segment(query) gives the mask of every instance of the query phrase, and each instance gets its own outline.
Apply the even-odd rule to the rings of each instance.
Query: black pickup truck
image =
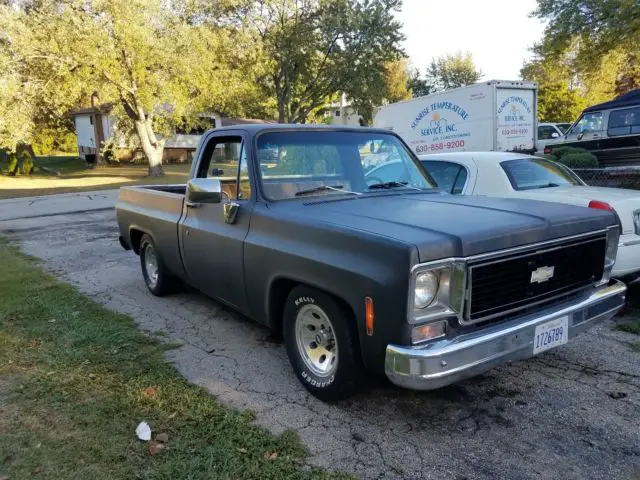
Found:
[[[138,253],[145,283],[154,295],[166,295],[181,280],[256,320],[282,333],[293,371],[312,394],[327,400],[347,396],[358,387],[363,367],[385,375],[397,385],[422,390],[438,388],[511,360],[526,358],[565,343],[597,321],[612,317],[624,303],[625,285],[609,278],[618,246],[618,224],[612,212],[544,202],[450,195],[441,191],[400,137],[385,130],[286,125],[248,126],[210,130],[200,140],[188,185],[122,187],[116,209],[122,247]],[[389,162],[394,168],[375,168]]]

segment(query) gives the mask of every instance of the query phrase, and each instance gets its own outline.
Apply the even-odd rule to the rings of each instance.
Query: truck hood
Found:
[[[301,216],[302,223],[311,219],[377,235],[416,245],[421,262],[453,257],[465,257],[604,229],[616,223],[615,216],[610,212],[561,204],[517,199],[505,199],[470,196],[456,196],[438,193],[425,194],[389,195],[369,195],[338,200],[324,197],[320,200],[290,203],[291,212]]]
[[[625,189],[601,187],[581,186],[563,186],[513,192],[516,197],[522,198],[584,206],[587,207],[591,200],[596,200],[607,203],[613,207],[621,220],[623,232],[621,232],[626,234],[634,232],[634,225],[633,216],[635,211],[640,210],[640,191]]]

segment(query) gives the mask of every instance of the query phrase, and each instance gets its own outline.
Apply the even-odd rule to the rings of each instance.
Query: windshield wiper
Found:
[[[399,188],[403,187],[415,190],[423,190],[413,186],[408,185],[408,182],[403,182],[391,181],[389,182],[383,182],[375,184],[368,186],[368,189],[372,190],[377,189],[384,189]]]
[[[360,193],[347,190],[344,190],[344,185],[335,185],[331,186],[327,185],[322,185],[317,187],[301,190],[295,193],[295,196],[299,196],[326,191],[335,191],[343,193],[348,194],[360,195]]]

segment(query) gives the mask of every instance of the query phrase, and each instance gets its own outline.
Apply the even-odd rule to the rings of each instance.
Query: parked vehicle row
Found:
[[[625,189],[587,186],[574,172],[561,164],[546,159],[513,153],[483,152],[465,152],[454,154],[445,154],[420,157],[424,166],[435,179],[439,187],[454,194],[473,195],[484,195],[507,198],[522,198],[582,206],[614,212],[620,225],[621,233],[616,263],[613,270],[613,276],[629,282],[635,280],[640,273],[640,191]]]
[[[640,88],[619,96],[613,100],[586,108],[577,120],[566,133],[559,138],[545,144],[544,153],[550,153],[555,148],[569,146],[583,148],[592,152],[598,159],[601,166],[614,166],[640,162]]]
[[[385,375],[398,386],[422,390],[438,388],[512,360],[523,359],[564,344],[599,321],[612,317],[624,304],[625,284],[612,278],[624,210],[593,208],[519,198],[455,195],[483,182],[480,170],[459,166],[457,172],[428,171],[400,136],[387,130],[273,125],[250,125],[212,130],[202,137],[187,185],[122,187],[116,209],[122,247],[138,253],[145,283],[153,295],[165,295],[183,281],[282,334],[293,371],[310,392],[326,401],[347,396],[359,387],[363,368]],[[531,167],[516,165],[518,182],[532,182],[519,171],[537,167],[535,161]],[[438,187],[451,184],[448,192]]]

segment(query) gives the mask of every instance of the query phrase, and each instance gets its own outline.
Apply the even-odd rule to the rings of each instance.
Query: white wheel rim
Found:
[[[297,314],[295,322],[295,333],[297,348],[306,367],[319,377],[328,377],[334,373],[338,364],[338,347],[332,323],[321,308],[313,304],[309,304],[302,307]]]
[[[145,270],[148,283],[151,288],[155,287],[157,283],[158,279],[158,269],[157,260],[154,247],[148,243],[145,248],[144,259]]]

